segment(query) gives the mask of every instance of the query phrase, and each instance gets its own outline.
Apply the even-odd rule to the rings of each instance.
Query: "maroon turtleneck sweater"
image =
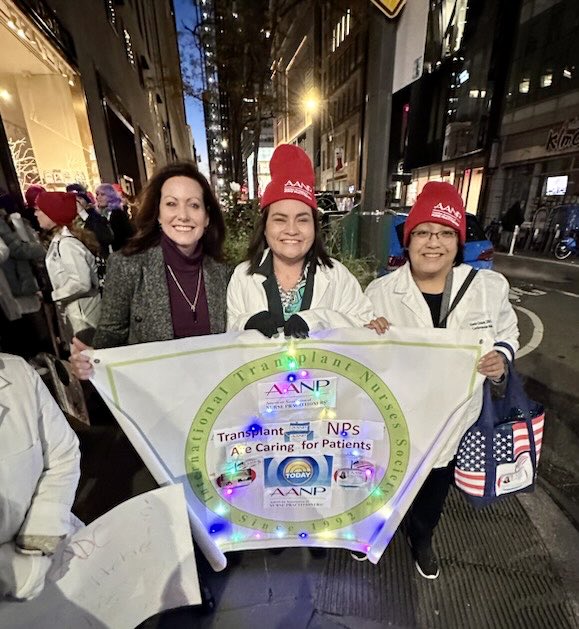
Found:
[[[192,255],[188,256],[181,252],[175,242],[163,233],[161,239],[161,246],[165,264],[166,278],[169,291],[171,315],[175,338],[211,334],[210,328],[209,313],[202,270],[203,251],[201,242],[198,243],[196,248]],[[198,280],[201,282],[195,315],[178,288],[167,267],[170,266],[178,281],[190,302],[194,303]]]

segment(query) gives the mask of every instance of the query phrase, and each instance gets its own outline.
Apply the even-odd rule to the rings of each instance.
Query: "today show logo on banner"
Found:
[[[377,563],[422,483],[468,407],[470,396],[479,391],[482,380],[475,371],[480,355],[493,344],[480,331],[398,330],[379,338],[370,330],[325,331],[322,337],[296,341],[265,339],[256,332],[232,333],[97,351],[95,385],[158,482],[183,484],[194,537],[213,566],[218,570],[225,566],[224,552],[265,547],[315,545],[364,551],[370,560]]]

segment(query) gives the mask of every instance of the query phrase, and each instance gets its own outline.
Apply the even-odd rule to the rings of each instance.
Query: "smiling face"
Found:
[[[312,210],[306,203],[292,199],[285,199],[272,203],[269,207],[269,211],[265,228],[265,238],[275,258],[287,264],[302,262],[312,246],[315,238],[315,228]]]
[[[166,180],[161,189],[159,209],[159,221],[162,231],[173,241],[184,254],[191,255],[194,251],[206,228],[209,224],[209,217],[206,210],[203,198],[203,190],[198,182],[188,177],[182,176],[176,176]]]
[[[457,232],[444,225],[428,222],[417,225],[411,233],[408,251],[413,275],[421,279],[446,278],[452,267],[458,252],[458,241]],[[425,232],[433,232],[439,236],[430,235],[426,236]]]
[[[48,231],[54,228],[56,224],[53,220],[40,209],[36,208],[34,213],[38,221],[39,226],[44,230]]]

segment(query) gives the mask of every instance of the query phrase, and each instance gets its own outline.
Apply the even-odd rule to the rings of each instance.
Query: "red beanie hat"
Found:
[[[45,188],[40,185],[34,185],[29,186],[25,193],[25,199],[28,207],[34,207],[38,196],[43,192],[46,192]]]
[[[71,192],[42,192],[37,199],[37,207],[49,217],[53,221],[58,225],[69,225],[73,221],[77,214],[76,198],[76,194]]]
[[[277,201],[287,199],[294,199],[304,202],[312,208],[317,210],[317,204],[314,192],[315,176],[311,161],[307,154],[298,146],[287,144],[281,144],[275,150],[270,161],[270,167],[271,181],[266,187],[260,202],[261,210]]]
[[[410,239],[410,235],[417,225],[428,222],[440,224],[451,228],[458,232],[460,243],[464,245],[466,236],[466,220],[464,203],[456,188],[449,183],[439,182],[427,182],[423,188],[411,210],[404,226],[404,246],[407,247]]]

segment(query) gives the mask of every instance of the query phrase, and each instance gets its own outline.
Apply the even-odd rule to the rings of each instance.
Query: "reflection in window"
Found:
[[[529,92],[530,84],[530,78],[526,77],[520,81],[519,86],[519,93],[523,94],[527,94]]]
[[[544,88],[549,87],[552,85],[553,81],[553,74],[550,70],[541,76],[541,87]]]

